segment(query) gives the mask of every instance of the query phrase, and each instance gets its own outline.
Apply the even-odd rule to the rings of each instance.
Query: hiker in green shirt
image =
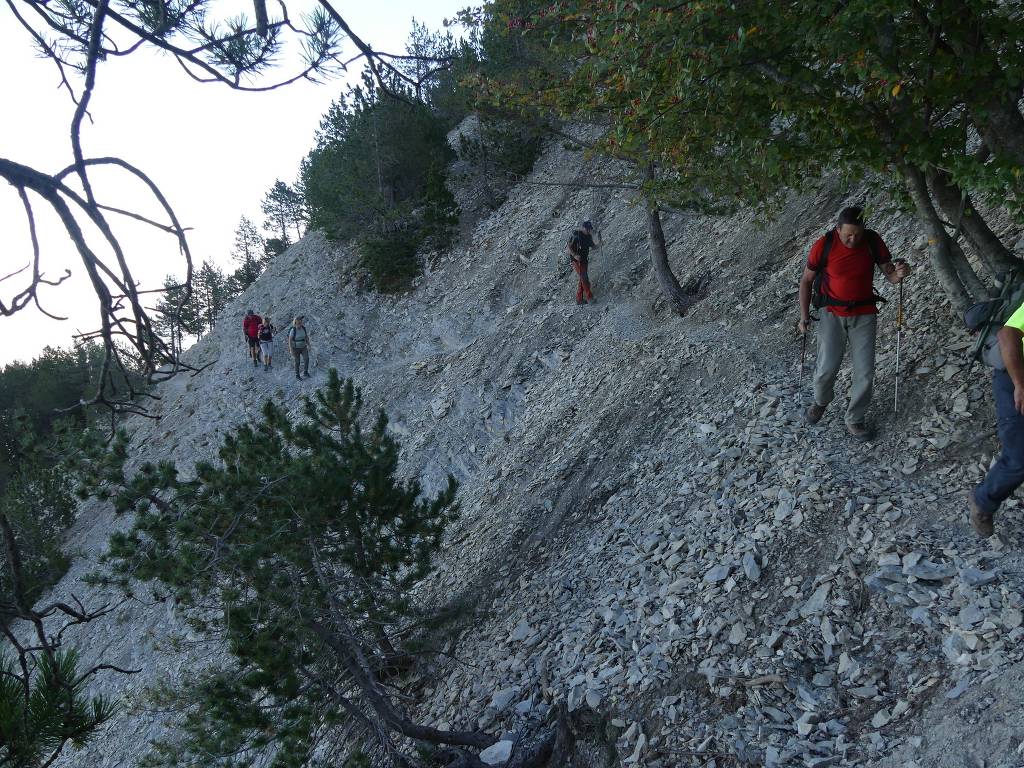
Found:
[[[304,376],[309,379],[309,352],[311,344],[310,335],[304,324],[304,316],[300,315],[295,317],[287,336],[289,350],[294,359],[296,378],[301,380]],[[304,363],[300,375],[300,362]]]

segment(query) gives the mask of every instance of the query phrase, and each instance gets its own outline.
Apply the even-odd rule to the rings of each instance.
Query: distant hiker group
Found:
[[[272,370],[273,346],[277,331],[269,316],[262,317],[250,309],[243,320],[243,331],[245,340],[248,346],[248,354],[255,368],[262,363],[264,370]],[[294,319],[287,332],[288,349],[294,361],[296,379],[309,378],[309,354],[311,346],[311,338],[303,315],[298,315]]]

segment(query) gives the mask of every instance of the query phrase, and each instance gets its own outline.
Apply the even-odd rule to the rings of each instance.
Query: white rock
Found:
[[[524,621],[517,625],[517,626],[510,635],[509,639],[514,642],[521,642],[529,636],[532,630],[530,626]]]
[[[831,588],[832,582],[825,582],[817,587],[815,591],[800,609],[800,615],[805,618],[822,612],[825,607],[827,598]]]
[[[507,762],[511,755],[513,746],[513,741],[503,740],[497,742],[479,753],[479,757],[482,762],[486,764],[495,766],[502,765]]]
[[[748,552],[743,555],[742,562],[743,569],[747,578],[755,583],[759,581],[761,576],[761,570],[752,552]]]
[[[1011,630],[1021,626],[1024,621],[1024,615],[1021,610],[1014,608],[1007,608],[1002,611],[1001,617],[1001,621],[1006,628]]]
[[[494,694],[490,703],[491,708],[500,713],[506,709],[518,695],[519,688],[510,687],[499,691]]]
[[[718,565],[706,572],[703,578],[706,583],[715,583],[723,581],[730,575],[731,567],[727,565]]]
[[[736,645],[743,642],[747,637],[747,633],[742,622],[736,622],[731,629],[728,638],[728,642],[731,644]]]

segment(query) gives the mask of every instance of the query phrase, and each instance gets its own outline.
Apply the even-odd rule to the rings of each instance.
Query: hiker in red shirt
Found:
[[[259,337],[259,328],[262,323],[262,318],[254,313],[253,309],[249,309],[243,321],[243,329],[246,340],[249,346],[249,354],[253,362],[254,366],[258,366],[260,362]]]
[[[878,298],[873,289],[874,270],[876,265],[890,283],[899,283],[911,273],[906,261],[892,261],[890,252],[879,234],[864,227],[863,209],[849,206],[841,211],[836,229],[819,238],[812,246],[799,288],[800,319],[797,330],[805,335],[809,326],[812,287],[817,273],[822,271],[821,292],[824,297],[817,334],[818,353],[814,379],[814,402],[805,413],[808,423],[817,423],[834,397],[834,384],[848,344],[853,370],[849,404],[845,416],[847,430],[857,439],[870,440],[874,432],[865,420],[872,395]]]

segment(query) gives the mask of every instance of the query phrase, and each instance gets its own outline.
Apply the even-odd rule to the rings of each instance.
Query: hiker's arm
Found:
[[[1001,355],[1008,373],[1014,384],[1014,403],[1018,412],[1024,414],[1024,332],[1012,326],[1003,326],[998,333],[998,338]]]
[[[894,284],[898,284],[910,274],[911,270],[909,264],[905,261],[901,259],[894,262],[887,262],[879,264],[879,268],[889,283]]]
[[[806,333],[810,320],[810,299],[811,289],[815,276],[815,272],[806,266],[799,285],[799,303],[800,319],[798,323],[798,329],[800,333]]]

